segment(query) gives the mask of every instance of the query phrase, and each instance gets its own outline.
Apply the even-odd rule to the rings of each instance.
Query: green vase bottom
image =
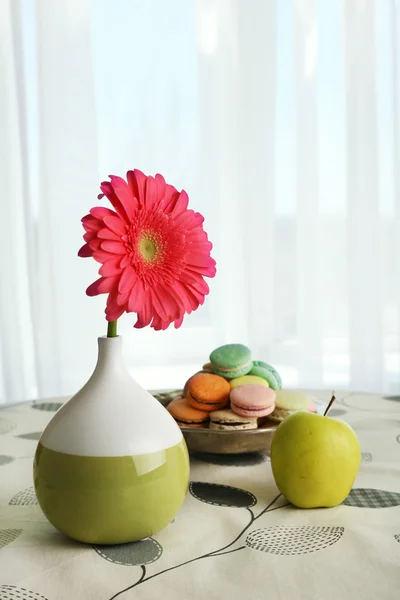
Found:
[[[177,444],[164,450],[135,456],[107,457],[80,456],[49,450],[39,442],[34,461],[34,484],[39,504],[44,514],[53,526],[68,537],[81,542],[93,544],[117,544],[137,541],[155,534],[172,521],[183,503],[187,491],[189,479],[189,460],[186,445],[183,439]]]

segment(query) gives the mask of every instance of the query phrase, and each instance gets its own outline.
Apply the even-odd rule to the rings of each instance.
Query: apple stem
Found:
[[[335,395],[332,395],[332,397],[325,411],[323,416],[326,416],[331,407],[334,402],[336,398]]]

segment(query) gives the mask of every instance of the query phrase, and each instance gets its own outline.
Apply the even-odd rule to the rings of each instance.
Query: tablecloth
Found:
[[[144,541],[120,546],[85,546],[65,538],[50,525],[40,511],[32,485],[32,460],[40,432],[60,405],[58,400],[37,401],[0,410],[0,600],[41,600],[149,600],[162,598],[166,600],[263,599],[374,600],[379,597],[385,600],[398,600],[400,596],[400,397],[356,393],[340,394],[329,415],[348,421],[358,434],[362,451],[362,463],[352,491],[342,505],[329,509],[300,510],[288,505],[275,486],[268,457],[260,454],[230,456],[212,455],[191,458],[191,484],[184,505],[174,521],[160,533]],[[312,391],[322,401],[327,402],[330,393]]]

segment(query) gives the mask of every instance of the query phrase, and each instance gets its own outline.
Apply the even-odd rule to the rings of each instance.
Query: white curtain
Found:
[[[187,190],[192,205],[206,216],[205,226],[213,243],[218,272],[205,304],[176,331],[133,330],[133,316],[124,316],[120,321],[125,357],[137,379],[148,388],[179,386],[206,361],[210,351],[220,343],[239,342],[250,344],[255,358],[272,362],[281,372],[286,386],[400,392],[400,8],[397,0],[49,0],[0,0],[0,173],[1,189],[0,402],[73,393],[88,379],[96,358],[96,338],[105,333],[104,297],[86,298],[84,289],[96,278],[96,263],[76,258],[82,235],[80,219],[95,203],[100,180],[136,167],[150,175],[160,171],[172,184]]]

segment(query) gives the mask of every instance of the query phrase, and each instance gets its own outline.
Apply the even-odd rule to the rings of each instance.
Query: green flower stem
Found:
[[[111,338],[112,337],[116,337],[117,335],[117,321],[109,321],[108,324],[107,333],[107,337]]]

